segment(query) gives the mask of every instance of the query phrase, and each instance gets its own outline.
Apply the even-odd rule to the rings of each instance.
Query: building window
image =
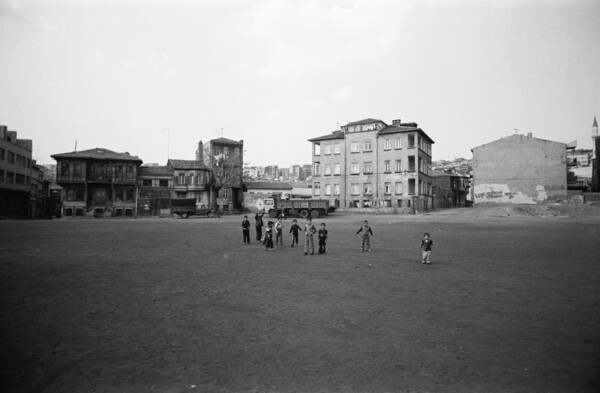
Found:
[[[330,144],[326,144],[324,147],[324,155],[330,155],[331,153],[331,146]]]
[[[331,186],[330,184],[326,184],[325,187],[325,194],[326,196],[330,196],[331,194]]]
[[[3,161],[5,160],[5,149],[1,148],[0,149],[0,160]]]
[[[385,139],[384,142],[384,150],[391,150],[391,140],[387,139]]]
[[[335,143],[333,146],[333,154],[340,154],[340,145],[339,143]]]
[[[70,167],[69,163],[62,162],[60,168],[60,178],[65,180],[69,180],[70,174]]]
[[[416,186],[415,179],[408,179],[408,186],[409,190],[408,191],[409,195],[414,195],[416,192]]]
[[[408,148],[414,148],[415,146],[415,136],[414,134],[410,134],[409,136],[408,134]]]
[[[9,151],[7,151],[7,162],[11,164],[14,164],[15,162],[15,154],[13,152]]]
[[[314,188],[314,195],[316,196],[320,195],[320,182],[315,182],[314,185],[313,190]]]
[[[391,182],[387,182],[385,183],[384,184],[384,193],[387,194],[391,194],[392,192]]]
[[[340,195],[340,185],[338,184],[334,184],[334,195]]]
[[[219,191],[218,196],[221,198],[229,199],[230,193],[229,188],[221,188]]]
[[[4,170],[0,170],[0,182],[4,182]]]
[[[351,195],[360,195],[359,183],[352,183],[351,186]]]
[[[80,162],[75,162],[73,165],[73,176],[74,180],[82,180],[83,178],[82,167]]]
[[[391,171],[391,162],[390,160],[386,160],[385,162],[384,160],[384,172],[386,173],[390,173]]]
[[[320,154],[320,144],[315,143],[314,145],[313,143],[313,153],[315,156],[319,156]]]
[[[176,194],[176,198],[186,198],[187,196],[187,192],[181,191],[177,191]]]
[[[159,180],[159,187],[169,187],[168,180]]]
[[[18,185],[24,185],[26,184],[25,179],[25,175],[16,173],[15,183]]]
[[[185,173],[181,172],[178,175],[177,180],[177,184],[180,185],[185,185]]]
[[[25,163],[27,162],[26,157],[22,156],[17,154],[16,161],[17,166],[26,167],[27,164]]]
[[[14,182],[14,173],[9,171],[7,171],[6,174],[6,183],[13,184]]]
[[[351,163],[350,169],[350,173],[353,174],[359,174],[359,163]]]
[[[396,182],[395,185],[395,194],[398,195],[402,195],[403,193],[403,183],[401,182]]]
[[[331,164],[325,164],[325,176],[330,176],[331,174]]]
[[[341,167],[339,163],[335,163],[337,164],[334,164],[334,170],[333,174],[336,175],[340,175],[341,173]]]
[[[350,148],[351,153],[358,153],[359,151],[359,142],[352,142],[350,146],[351,150]]]
[[[414,172],[416,168],[415,167],[415,156],[409,156],[408,159],[408,171],[413,172]]]
[[[152,180],[150,179],[142,179],[142,186],[147,187],[151,187],[152,185]]]
[[[395,172],[401,172],[402,170],[402,161],[400,160],[395,160]]]
[[[363,195],[370,195],[372,194],[372,190],[371,183],[364,183],[363,186]]]
[[[372,142],[370,141],[365,141],[364,144],[364,150],[365,152],[369,152],[372,151]]]
[[[373,173],[372,164],[372,162],[365,162],[364,165],[364,169],[363,173],[365,174],[369,174]]]
[[[229,149],[226,145],[224,148],[223,146],[223,154],[225,158],[228,158],[229,156]]]
[[[316,176],[320,176],[320,162],[315,162],[314,165],[313,175]]]
[[[402,139],[400,138],[396,138],[394,141],[394,148],[397,149],[402,149]]]

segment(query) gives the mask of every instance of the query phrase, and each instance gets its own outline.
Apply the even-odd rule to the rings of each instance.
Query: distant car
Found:
[[[171,200],[172,208],[172,213],[177,215],[185,219],[193,215],[197,215],[209,217],[213,217],[213,211],[209,208],[204,205],[197,205],[195,198],[177,198]]]

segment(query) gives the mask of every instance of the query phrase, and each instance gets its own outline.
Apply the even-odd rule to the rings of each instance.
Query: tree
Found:
[[[232,151],[226,146],[208,144],[205,148],[203,156],[205,165],[210,169],[210,177],[206,187],[209,192],[210,205],[213,212],[219,211],[217,201],[219,191],[225,188],[238,187],[242,187],[242,158],[236,150]]]

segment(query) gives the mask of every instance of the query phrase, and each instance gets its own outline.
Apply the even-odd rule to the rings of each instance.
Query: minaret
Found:
[[[598,134],[598,125],[595,115],[592,127],[593,154],[592,157],[592,192],[600,192],[600,166],[598,160],[598,153],[600,150],[600,138]]]
[[[593,153],[592,158],[596,158],[597,151],[596,147],[598,138],[599,138],[598,131],[598,124],[595,116],[594,115],[594,119],[592,127],[592,139]]]

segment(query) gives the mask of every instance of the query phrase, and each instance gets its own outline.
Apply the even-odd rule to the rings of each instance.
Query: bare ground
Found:
[[[595,392],[599,390],[600,352],[600,219],[590,214],[516,214],[502,209],[457,209],[416,216],[333,216],[323,219],[330,233],[327,255],[303,256],[301,249],[286,247],[267,254],[259,244],[241,245],[240,216],[217,219],[155,219],[19,221],[0,221],[1,371],[3,392],[575,392]],[[365,217],[373,225],[372,253],[360,253],[359,238],[352,236]],[[422,266],[418,246],[424,230],[430,232],[434,241],[433,265]]]

